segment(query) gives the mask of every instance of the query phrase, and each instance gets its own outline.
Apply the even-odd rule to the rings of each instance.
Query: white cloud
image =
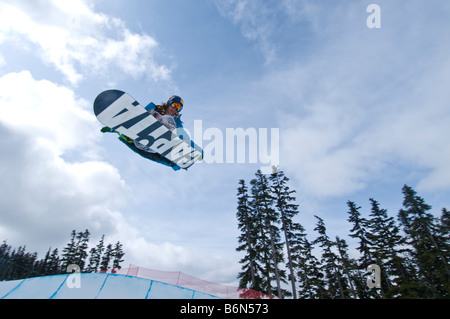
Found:
[[[232,0],[223,1],[219,0],[215,2],[220,13],[231,20],[235,25],[239,26],[244,37],[245,37],[256,42],[259,48],[262,52],[265,58],[267,64],[271,63],[274,59],[276,55],[276,48],[271,40],[272,34],[274,30],[274,19],[277,13],[279,13],[278,2],[274,6],[266,1]]]
[[[110,68],[116,68],[130,76],[137,78],[145,76],[153,80],[168,80],[170,76],[170,69],[166,66],[157,62],[155,56],[159,45],[153,38],[146,34],[136,34],[127,29],[121,20],[95,12],[93,7],[82,0],[65,1],[51,0],[33,2],[22,0],[20,1],[3,1],[0,5],[0,42],[15,39],[23,48],[28,47],[33,50],[36,48],[41,58],[47,63],[52,65],[62,73],[72,84],[76,84],[83,79],[84,75],[93,72],[107,76]]]
[[[73,91],[46,80],[36,81],[27,70],[19,73],[10,73],[0,78],[0,113],[1,121],[6,125],[16,130],[32,136],[36,143],[45,143],[57,156],[67,150],[78,149],[92,151],[93,142],[100,137],[93,133],[98,131],[95,117],[90,112],[91,105],[85,100],[76,98]]]
[[[44,242],[50,238],[66,238],[72,229],[93,228],[104,231],[114,231],[122,218],[118,210],[125,201],[128,188],[116,169],[107,163],[99,161],[98,147],[94,143],[97,129],[93,116],[81,107],[86,106],[86,101],[76,99],[74,93],[68,89],[45,80],[37,81],[27,72],[8,74],[0,78],[0,128],[2,132],[0,164],[2,180],[0,225],[2,225],[2,237],[19,238],[27,238],[29,243]],[[71,163],[62,157],[68,152],[76,153],[82,161]]]
[[[321,11],[319,6],[316,2],[312,2],[307,0],[281,0],[282,7],[291,19],[302,20],[312,21],[319,18],[320,14],[319,11]]]
[[[305,49],[309,50],[311,34],[318,37],[322,37],[329,32],[323,29],[330,21],[330,16],[334,17],[334,10],[338,5],[335,3],[329,3],[324,6],[313,1],[303,0],[285,0],[275,1],[253,0],[216,0],[215,3],[218,10],[221,15],[231,20],[233,24],[240,28],[242,35],[246,38],[254,42],[265,58],[265,65],[270,64],[286,53],[281,51],[298,52],[297,48],[303,45]]]
[[[449,82],[450,48],[443,36],[430,40],[438,24],[443,35],[449,34],[448,24],[439,24],[446,14],[434,16],[434,23],[421,23],[422,28],[406,28],[406,21],[417,20],[415,16],[394,14],[401,11],[399,7],[394,5],[388,9],[397,21],[386,19],[383,28],[374,33],[363,26],[355,29],[354,8],[347,13],[342,7],[338,21],[327,23],[328,41],[309,59],[290,64],[288,68],[271,72],[256,86],[263,96],[275,96],[279,98],[273,111],[279,114],[281,131],[281,165],[300,182],[300,193],[318,196],[343,196],[363,189],[371,182],[389,179],[391,173],[406,179],[399,183],[406,183],[414,171],[420,171],[417,189],[431,191],[450,189],[450,145],[448,141],[450,113],[448,106],[450,95],[444,84]],[[419,17],[422,22],[431,11]],[[336,25],[336,31],[332,32],[330,25]]]

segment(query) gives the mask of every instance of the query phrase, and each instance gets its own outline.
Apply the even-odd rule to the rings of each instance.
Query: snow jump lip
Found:
[[[12,281],[0,282],[0,299],[221,299],[221,298],[194,290],[147,279],[123,275],[105,273],[83,273],[79,274],[71,274],[32,278]],[[79,287],[73,285],[73,281],[78,281]],[[76,280],[72,280],[74,275],[79,276]]]

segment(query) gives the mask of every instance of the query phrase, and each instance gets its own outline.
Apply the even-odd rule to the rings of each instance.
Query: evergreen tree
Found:
[[[447,283],[443,285],[443,290],[446,290],[448,292],[443,294],[447,299],[450,295],[450,264],[449,266],[450,258],[450,213],[447,209],[443,208],[442,210],[442,214],[439,221],[438,230],[438,236],[441,240],[441,247],[442,255],[447,257],[445,258],[446,262],[446,267],[443,267],[442,272],[443,281],[447,280]]]
[[[327,291],[324,298],[336,299],[337,298],[343,299],[349,297],[347,291],[348,291],[347,282],[343,279],[341,268],[338,262],[338,256],[333,251],[333,249],[336,244],[330,240],[326,232],[326,228],[323,219],[317,216],[315,216],[318,221],[314,230],[318,232],[319,236],[314,242],[314,243],[319,245],[322,249],[322,256],[320,269],[324,273],[327,286]]]
[[[76,254],[77,250],[76,243],[76,238],[77,234],[75,230],[72,230],[71,234],[71,238],[70,241],[63,250],[62,259],[62,265],[61,263],[62,269],[60,271],[65,272],[68,266],[76,263]]]
[[[431,206],[425,203],[424,199],[418,196],[416,192],[410,187],[405,185],[402,191],[404,195],[403,208],[399,212],[399,219],[409,240],[409,243],[412,247],[412,256],[415,263],[417,265],[419,280],[424,285],[418,293],[420,297],[429,298],[446,298],[450,297],[450,279],[448,261],[449,261],[448,250],[448,240],[442,237],[435,219],[433,215],[429,213]]]
[[[9,246],[5,240],[0,247],[0,281],[7,280],[8,280],[8,274],[7,276],[8,270],[8,262],[10,258],[11,246]]]
[[[121,269],[120,263],[123,262],[122,256],[123,258],[124,254],[122,247],[122,244],[118,241],[115,245],[112,252],[113,259],[113,263],[112,267],[115,269]]]
[[[348,212],[349,216],[348,221],[352,223],[353,227],[350,231],[349,237],[359,240],[358,241],[359,246],[357,248],[360,253],[360,257],[358,260],[358,264],[357,266],[359,270],[364,273],[366,272],[368,266],[372,264],[376,264],[376,260],[372,254],[370,248],[372,245],[369,239],[369,236],[367,230],[367,220],[361,216],[360,210],[361,208],[351,201],[348,201],[347,204],[349,208]],[[366,283],[366,278],[362,276],[361,278],[362,282],[355,283],[360,297],[365,298],[378,297],[378,293],[374,290],[369,289]]]
[[[89,264],[87,270],[87,272],[98,272],[99,266],[100,268],[101,257],[105,249],[104,242],[105,235],[102,235],[102,236],[99,242],[96,247],[92,248],[90,251]]]
[[[265,266],[264,274],[265,280],[263,287],[268,294],[274,294],[281,298],[285,295],[289,294],[289,292],[281,288],[281,282],[286,282],[286,278],[285,271],[280,269],[279,265],[283,260],[283,245],[280,238],[280,231],[277,225],[279,221],[279,215],[273,207],[274,203],[274,198],[272,195],[268,179],[258,170],[256,174],[256,178],[251,181],[251,191],[252,197],[251,206],[257,216],[257,224],[259,228],[259,232],[260,236],[258,242],[258,249],[260,250],[263,263]],[[276,281],[276,289],[272,289],[272,280]]]
[[[44,275],[55,275],[59,273],[60,266],[61,262],[60,258],[58,254],[58,250],[57,248],[53,250],[47,262],[47,273]]]
[[[75,260],[74,264],[78,265],[79,266],[81,271],[83,272],[86,261],[86,259],[88,255],[87,251],[88,247],[90,233],[87,229],[83,232],[79,232],[76,237],[77,242],[76,243],[75,256]]]
[[[354,227],[349,231],[351,232],[349,236],[353,238],[358,239],[359,245],[357,248],[361,254],[359,261],[359,267],[362,269],[366,269],[369,265],[373,264],[375,260],[369,248],[371,245],[366,229],[367,224],[367,220],[361,217],[361,213],[359,211],[361,207],[357,207],[354,202],[348,201],[347,204],[350,207],[348,212],[349,216],[348,221],[352,223]]]
[[[390,297],[394,295],[410,295],[405,289],[397,289],[400,287],[406,288],[406,283],[411,281],[411,271],[407,268],[408,262],[405,256],[408,250],[404,248],[405,242],[404,238],[400,234],[400,230],[393,217],[389,217],[386,210],[379,207],[379,203],[375,200],[371,198],[371,209],[370,218],[367,224],[368,231],[367,235],[371,243],[370,250],[381,270],[381,292],[383,296]]]
[[[441,249],[445,252],[442,253],[447,256],[450,256],[450,250],[449,252],[450,244],[450,213],[447,209],[443,208],[442,211],[441,216],[439,220],[438,225],[439,236],[444,242]],[[447,258],[447,262],[449,261]]]
[[[30,253],[26,252],[26,246],[19,246],[18,249],[14,249],[11,253],[10,257],[8,262],[10,267],[9,266],[8,280],[17,279],[22,279],[36,276],[37,275],[34,269],[34,265],[37,259],[37,253]]]
[[[292,265],[296,272],[296,277],[298,280],[298,298],[305,299],[320,299],[325,298],[326,292],[326,284],[323,278],[323,274],[320,270],[320,263],[313,253],[313,244],[307,239],[305,229],[302,225],[294,222],[292,229],[292,233],[289,239],[289,245],[291,248],[291,255]]]
[[[338,263],[341,267],[343,275],[347,278],[348,285],[342,285],[349,288],[344,292],[344,296],[350,296],[357,299],[358,296],[356,292],[354,282],[358,281],[359,277],[355,273],[355,269],[357,269],[357,262],[349,257],[348,252],[348,245],[344,239],[340,239],[337,235],[335,244],[339,254],[338,257]]]
[[[299,283],[298,298],[305,299],[321,299],[325,297],[326,291],[325,287],[326,285],[323,279],[323,275],[319,268],[320,264],[318,260],[313,253],[313,245],[306,237],[305,229],[299,223],[298,226],[295,230],[290,240],[291,250],[291,255],[293,266],[297,271],[296,274]]]
[[[294,299],[297,299],[296,288],[296,280],[293,262],[291,252],[291,246],[298,242],[298,241],[294,233],[296,231],[300,231],[300,235],[304,229],[301,225],[294,223],[292,219],[299,213],[298,206],[294,203],[296,199],[291,195],[295,193],[295,191],[290,189],[287,184],[289,180],[284,174],[284,172],[280,170],[275,170],[270,179],[272,183],[272,192],[274,197],[276,210],[280,218],[285,241],[287,255],[288,261],[287,266],[290,271],[290,277],[292,288],[292,292]]]
[[[254,213],[250,207],[248,189],[245,184],[245,180],[240,180],[237,196],[238,201],[237,212],[236,216],[238,221],[238,227],[242,234],[238,238],[239,245],[236,251],[247,253],[240,261],[243,271],[238,274],[239,284],[239,288],[248,288],[257,291],[262,291],[262,286],[261,277],[256,269],[261,269],[256,260],[257,252],[255,248],[257,245],[256,241],[257,237],[257,229],[255,226],[256,222]]]
[[[62,272],[65,272],[68,266],[74,264],[80,267],[80,270],[83,271],[88,254],[87,252],[89,240],[90,233],[87,229],[83,232],[79,232],[77,233],[74,229],[71,233],[71,237],[70,241],[67,245],[63,250],[62,261]]]
[[[50,257],[51,249],[50,247],[43,260],[40,260],[36,262],[35,266],[38,276],[44,276],[48,275],[48,265]]]
[[[440,220],[441,224],[444,229],[444,233],[448,235],[450,234],[450,211],[449,211],[445,208],[442,209],[442,214],[440,218]],[[450,236],[448,236],[449,241],[450,240]]]
[[[26,252],[26,246],[21,246],[15,250],[4,241],[0,248],[0,280],[11,280],[42,276],[47,276],[67,273],[67,267],[72,264],[78,265],[82,271],[92,272],[97,271],[97,267],[102,267],[102,270],[108,270],[111,262],[114,268],[120,269],[120,264],[123,260],[124,253],[122,248],[122,244],[118,241],[114,246],[109,244],[105,252],[104,243],[104,234],[96,249],[91,249],[91,253],[96,253],[90,256],[90,261],[89,266],[83,269],[86,259],[89,255],[87,252],[90,232],[87,230],[77,233],[74,229],[71,233],[71,238],[69,242],[63,250],[64,254],[60,259],[58,249],[48,250],[43,259],[37,260],[37,252],[33,253]]]
[[[104,272],[110,269],[110,264],[113,257],[113,251],[112,244],[108,244],[104,253],[101,259],[100,270]]]
[[[389,267],[388,263],[392,254],[395,253],[396,246],[400,243],[401,238],[398,234],[398,228],[395,227],[395,223],[392,217],[388,218],[386,209],[380,209],[378,202],[371,198],[370,201],[372,206],[370,215],[372,218],[366,222],[368,231],[367,236],[370,241],[370,245],[369,249],[371,254],[374,258],[381,271],[381,294],[383,294],[393,286],[390,279],[391,267]]]

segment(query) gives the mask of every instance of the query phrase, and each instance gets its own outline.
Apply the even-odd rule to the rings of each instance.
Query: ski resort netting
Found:
[[[251,289],[244,289],[211,282],[204,280],[179,272],[174,272],[153,270],[140,267],[131,264],[129,268],[124,268],[118,270],[114,269],[107,272],[118,274],[149,279],[197,291],[225,299],[274,299],[275,297],[261,293]]]
[[[203,280],[178,272],[157,271],[130,265],[129,268],[108,271],[103,273],[76,273],[43,277],[39,277],[0,282],[0,299],[105,299],[226,299],[270,299],[275,298],[249,289],[244,289],[218,284]]]

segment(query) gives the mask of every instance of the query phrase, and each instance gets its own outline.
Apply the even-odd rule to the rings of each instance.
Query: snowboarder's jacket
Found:
[[[156,105],[152,102],[144,108],[150,112],[154,110],[155,111],[162,115],[166,115],[166,105]],[[181,116],[178,112],[174,117],[175,122],[177,126],[177,128],[183,128],[183,123],[181,120]]]

